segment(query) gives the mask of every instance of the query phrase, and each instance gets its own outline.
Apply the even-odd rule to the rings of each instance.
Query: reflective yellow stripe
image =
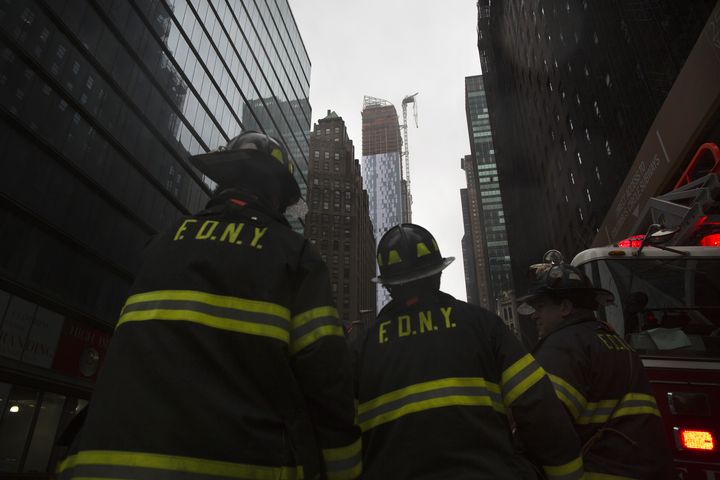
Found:
[[[526,354],[502,372],[502,382],[503,400],[506,406],[509,406],[518,398],[545,376],[545,372],[535,361],[534,357],[530,354]]]
[[[336,308],[331,306],[323,306],[321,307],[317,307],[297,315],[292,318],[292,328],[295,329],[304,325],[313,320],[324,317],[329,317],[340,318]]]
[[[448,387],[487,387],[493,384],[480,377],[459,377],[455,378],[447,378],[425,382],[398,389],[375,398],[372,400],[359,404],[357,413],[362,414],[381,405],[397,400],[410,394],[423,392]],[[495,384],[497,391],[499,390]]]
[[[117,324],[116,329],[129,322],[152,320],[188,321],[213,328],[236,332],[269,337],[288,343],[290,336],[289,332],[290,310],[280,305],[263,301],[245,299],[237,297],[212,294],[204,292],[188,290],[164,290],[140,293],[130,296],[127,300]]]
[[[604,400],[597,402],[589,402],[586,408],[576,420],[577,424],[602,423],[606,422],[611,418],[615,419],[624,416],[648,414],[657,416],[661,416],[655,400],[652,395],[637,393],[629,393],[623,396],[621,400]]]
[[[584,480],[637,480],[630,477],[620,476],[602,473],[592,472],[585,472]]]
[[[290,350],[291,354],[295,354],[313,343],[319,339],[326,336],[335,336],[344,337],[344,333],[342,328],[339,323],[339,316],[336,308],[329,306],[322,306],[307,311],[293,317],[291,322],[292,328],[291,333]]]
[[[408,386],[380,396],[359,405],[358,410],[359,424],[362,430],[366,431],[409,414],[435,408],[450,406],[483,406],[491,408],[500,413],[505,414],[505,409],[500,400],[500,387],[479,377],[463,378],[441,379]]]
[[[277,339],[287,343],[289,342],[289,331],[274,326],[228,319],[188,310],[178,310],[156,309],[130,312],[123,314],[118,322],[118,326],[128,322],[150,320],[181,321],[187,321],[219,329],[242,333],[265,336]]]
[[[197,458],[137,452],[111,451],[83,451],[64,460],[58,468],[58,473],[74,468],[86,465],[137,468],[150,468],[174,472],[185,472],[193,474],[210,475],[232,478],[246,478],[260,480],[274,480],[278,479],[289,480],[299,479],[303,477],[302,467],[274,467],[242,464]]]
[[[585,409],[587,405],[587,401],[583,395],[573,386],[562,378],[552,374],[548,374],[557,395],[559,399],[563,402],[573,415],[573,419],[577,419],[581,411]]]
[[[622,416],[634,415],[645,414],[649,414],[657,416],[661,416],[659,411],[656,407],[644,406],[638,406],[636,407],[626,407],[618,409],[613,415],[612,418],[616,418]]]
[[[568,479],[581,478],[583,470],[583,462],[581,457],[579,457],[563,465],[555,466],[543,466],[543,469],[548,477],[551,478],[563,477]]]
[[[361,442],[359,438],[358,440],[348,446],[336,448],[322,450],[324,458],[329,461],[334,461],[343,460],[348,458],[359,453],[361,449]]]
[[[289,309],[277,304],[262,301],[245,299],[237,297],[217,295],[198,291],[186,290],[165,290],[141,293],[130,296],[126,301],[126,305],[131,305],[143,302],[163,300],[169,300],[194,301],[220,307],[229,308],[244,311],[273,315],[290,321],[290,313]]]
[[[529,354],[527,354],[515,362],[509,367],[503,371],[501,379],[502,384],[506,384],[518,373],[523,369],[530,364],[534,362],[534,358]]]
[[[327,476],[329,480],[351,480],[356,478],[362,473],[361,450],[361,442],[359,438],[358,440],[348,446],[330,449],[323,449],[322,451],[326,464]]]

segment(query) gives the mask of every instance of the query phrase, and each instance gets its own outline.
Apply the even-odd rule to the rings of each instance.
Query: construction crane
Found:
[[[418,128],[418,124],[417,103],[415,99],[419,92],[414,93],[416,94],[408,95],[402,100],[403,124],[401,127],[403,130],[403,151],[401,157],[404,168],[404,176],[406,192],[407,214],[406,222],[411,222],[411,212],[412,200],[410,176],[409,151],[408,138],[407,111],[407,105],[412,102],[413,106],[413,112],[416,128]]]

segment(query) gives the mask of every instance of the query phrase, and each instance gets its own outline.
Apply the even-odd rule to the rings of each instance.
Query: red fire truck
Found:
[[[720,150],[715,144],[704,144],[695,156],[672,192],[650,199],[636,226],[635,232],[644,232],[610,246],[585,250],[573,259],[572,264],[583,269],[595,285],[614,292],[616,304],[599,313],[641,356],[665,423],[667,437],[674,450],[675,464],[681,479],[720,480],[720,300]],[[704,171],[709,173],[691,181],[702,155],[711,153],[715,164]]]

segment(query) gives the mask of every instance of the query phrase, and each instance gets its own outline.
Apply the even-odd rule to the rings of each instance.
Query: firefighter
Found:
[[[512,413],[519,437],[527,447],[529,457],[543,467],[548,479],[580,479],[583,472],[579,441],[543,370],[521,346],[499,317],[480,307],[462,302],[439,290],[441,273],[454,259],[442,257],[435,239],[427,230],[417,225],[405,223],[388,230],[378,244],[377,255],[380,274],[375,280],[389,289],[392,301],[382,309],[376,321],[354,346],[358,401],[358,422],[363,432],[363,479],[501,479],[538,478],[530,464],[516,453],[508,415]]]
[[[118,320],[116,330],[95,389],[87,419],[71,455],[58,468],[61,478],[246,478],[250,479],[355,478],[360,474],[360,432],[355,424],[351,360],[331,292],[327,269],[314,248],[291,228],[281,213],[301,197],[285,147],[267,134],[245,131],[217,151],[191,157],[194,166],[219,185],[204,211],[176,222],[147,247],[142,266]]]
[[[533,352],[538,362],[548,373],[558,397],[562,402],[583,444],[583,457],[587,478],[618,479],[674,479],[670,452],[663,432],[660,414],[641,362],[635,351],[605,323],[595,318],[594,311],[613,302],[613,295],[609,291],[595,287],[581,270],[562,263],[562,258],[556,250],[546,253],[546,262],[530,266],[531,287],[527,295],[520,298],[519,313],[532,316],[537,325],[540,338]]]

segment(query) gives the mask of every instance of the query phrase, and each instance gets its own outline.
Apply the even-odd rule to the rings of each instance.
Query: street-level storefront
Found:
[[[64,454],[64,448],[56,446],[57,439],[74,416],[87,404],[95,378],[111,338],[111,332],[100,329],[84,320],[60,314],[19,296],[0,289],[0,478],[47,478],[57,462]]]

